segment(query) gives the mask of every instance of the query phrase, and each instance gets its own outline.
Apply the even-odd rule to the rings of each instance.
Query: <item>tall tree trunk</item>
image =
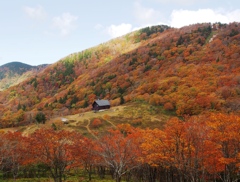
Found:
[[[92,164],[91,166],[90,164],[89,169],[88,176],[90,182],[92,178],[91,174],[92,176]]]
[[[116,177],[116,182],[121,182],[121,176],[117,174],[116,173],[115,179]]]

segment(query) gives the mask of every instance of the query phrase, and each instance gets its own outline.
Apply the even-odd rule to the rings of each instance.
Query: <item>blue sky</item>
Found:
[[[163,24],[178,28],[190,24],[206,22],[218,22],[227,23],[236,21],[240,22],[240,0],[123,0],[119,1],[107,0],[85,0],[22,0],[0,0],[0,65],[10,62],[17,61],[32,65],[46,64],[51,64],[72,53],[81,51],[100,44],[114,38],[143,27],[160,24]]]

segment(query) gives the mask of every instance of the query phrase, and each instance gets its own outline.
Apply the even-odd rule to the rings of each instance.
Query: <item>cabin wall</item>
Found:
[[[106,109],[109,109],[111,107],[109,106],[100,106],[99,105],[98,110]]]

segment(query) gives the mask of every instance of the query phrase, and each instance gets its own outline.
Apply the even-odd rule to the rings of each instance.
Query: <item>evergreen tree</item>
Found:
[[[38,115],[35,116],[35,118],[38,123],[43,123],[44,125],[46,121],[46,117],[44,113],[40,112],[36,114]]]
[[[120,98],[120,104],[124,104],[125,102],[124,97],[123,99],[123,95],[121,95]]]

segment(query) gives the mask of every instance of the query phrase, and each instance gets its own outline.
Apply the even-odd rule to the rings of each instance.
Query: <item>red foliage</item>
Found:
[[[102,121],[100,119],[96,118],[92,121],[91,126],[93,128],[98,128],[102,125]]]

